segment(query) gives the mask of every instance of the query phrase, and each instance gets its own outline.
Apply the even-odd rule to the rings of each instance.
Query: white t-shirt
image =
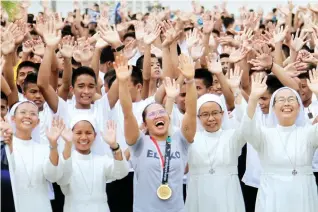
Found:
[[[92,147],[92,151],[96,154],[100,155],[111,154],[111,151],[109,147],[106,143],[102,138],[100,134],[100,132],[105,131],[106,124],[109,119],[109,115],[110,111],[109,103],[107,95],[104,95],[102,98],[96,101],[92,104],[90,109],[77,109],[73,101],[70,101],[68,105],[68,111],[70,119],[71,121],[73,117],[77,116],[80,114],[84,114],[89,116],[93,118],[97,126],[97,129],[95,129],[97,136]]]

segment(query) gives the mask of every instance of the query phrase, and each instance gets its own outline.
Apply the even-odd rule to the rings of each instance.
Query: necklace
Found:
[[[295,149],[295,157],[294,164],[291,159],[291,158],[288,153],[286,149],[286,144],[285,142],[285,146],[282,141],[281,136],[278,130],[276,129],[278,134],[280,138],[280,142],[282,145],[286,155],[287,155],[288,158],[290,163],[291,164],[293,168],[292,175],[295,176],[299,173],[297,172],[296,167],[296,160],[297,162],[296,158],[297,160],[296,150],[296,146]],[[297,141],[297,128],[296,130],[296,143]],[[287,138],[287,140],[288,140],[291,134],[290,132]]]
[[[29,190],[31,188],[33,188],[32,182],[32,178],[34,169],[34,145],[35,144],[31,143],[32,147],[32,168],[30,174],[31,175],[29,175],[26,164],[24,159],[20,153],[17,149],[15,149],[18,154],[22,160],[23,165],[27,175],[28,182],[28,186]],[[33,142],[32,140],[31,142]]]
[[[213,154],[213,158],[211,161],[211,156],[209,151],[208,150],[208,146],[207,141],[205,138],[205,142],[208,156],[210,164],[210,167],[209,172],[212,176],[215,172],[215,171],[213,167],[215,161],[216,153],[218,149],[219,145],[219,142],[223,132],[221,132],[219,138],[218,136],[216,147],[215,146],[212,156]]]
[[[93,171],[92,169],[92,174],[93,176],[91,184],[91,188],[89,188],[88,183],[85,178],[80,166],[77,161],[76,163],[78,167],[82,177],[84,181],[84,182],[89,194],[92,195],[93,191],[94,175],[94,163],[93,156],[92,154],[90,159],[89,166],[89,170],[92,166]]]

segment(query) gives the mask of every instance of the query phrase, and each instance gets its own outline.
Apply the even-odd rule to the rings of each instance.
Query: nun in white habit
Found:
[[[6,146],[6,153],[9,165],[9,169],[12,187],[15,206],[15,210],[18,212],[28,212],[32,211],[51,212],[52,210],[49,195],[49,189],[48,182],[55,182],[60,178],[62,173],[57,150],[57,140],[50,142],[50,145],[46,145],[40,144],[32,139],[33,131],[35,131],[39,124],[39,111],[37,106],[31,101],[23,101],[15,104],[10,111],[12,128],[14,133],[12,141],[12,144]]]
[[[264,79],[259,75],[252,79],[252,90],[249,99],[247,113],[243,120],[243,135],[247,142],[251,144],[258,153],[260,158],[263,170],[260,180],[260,186],[258,192],[255,212],[280,212],[284,211],[293,212],[317,212],[318,206],[318,195],[312,168],[312,162],[314,153],[318,146],[318,125],[306,125],[302,102],[297,92],[292,89],[285,87],[278,90],[271,96],[269,118],[271,128],[262,127],[256,123],[255,112],[258,100],[262,94],[266,91],[266,78]]]
[[[244,212],[245,210],[240,183],[238,176],[238,158],[245,143],[241,136],[241,132],[240,128],[234,130],[230,122],[226,107],[218,96],[211,94],[205,94],[198,99],[197,104],[198,123],[200,123],[204,129],[204,131],[196,133],[193,144],[189,148],[189,155],[188,159],[189,173],[188,189],[186,203],[186,212]],[[241,108],[238,104],[236,109]]]
[[[113,154],[112,158],[107,155],[101,156],[91,151],[91,148],[96,139],[97,134],[96,129],[96,125],[93,119],[86,115],[80,115],[71,120],[71,129],[66,130],[67,132],[61,135],[66,143],[70,144],[64,151],[62,156],[60,157],[64,169],[63,176],[58,182],[65,196],[64,212],[109,212],[106,190],[106,182],[123,178],[128,175],[129,167],[119,145],[116,141],[116,127],[114,121],[108,121],[106,130],[102,136],[109,146]],[[75,150],[72,151],[72,143],[74,144]]]

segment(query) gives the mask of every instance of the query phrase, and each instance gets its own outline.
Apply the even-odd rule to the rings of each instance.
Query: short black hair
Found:
[[[142,86],[143,84],[143,80],[142,73],[141,69],[140,69],[135,66],[131,66],[133,67],[131,76],[131,80],[134,86],[138,84],[139,82]]]
[[[129,37],[131,37],[135,39],[136,39],[135,33],[133,32],[129,32],[125,34],[123,38],[123,40],[124,40]]]
[[[82,66],[78,68],[73,71],[72,78],[72,86],[74,87],[76,81],[79,76],[84,75],[88,75],[94,78],[94,81],[97,86],[97,80],[94,70],[92,68],[84,66]]]
[[[266,85],[267,83],[267,90],[269,94],[272,94],[277,90],[283,87],[284,87],[284,86],[275,75],[271,74],[267,76]]]
[[[116,73],[114,69],[110,69],[112,70],[109,70],[105,73],[104,77],[104,81],[108,86],[109,89],[114,81],[115,81],[116,77]]]
[[[213,28],[212,33],[213,33],[217,34],[218,38],[220,36],[220,32],[218,30],[214,29]]]
[[[212,86],[213,80],[213,78],[211,72],[208,71],[208,69],[202,68],[195,70],[195,74],[194,78],[196,79],[200,79],[202,80],[204,85],[208,88]]]
[[[22,68],[29,67],[34,68],[35,72],[39,72],[38,71],[39,66],[37,64],[30,61],[25,61],[21,62],[18,66],[17,71],[17,76],[19,73],[19,72]]]
[[[26,77],[23,84],[23,91],[26,92],[29,84],[37,84],[37,80],[38,76],[37,73],[29,73]]]
[[[232,24],[234,24],[235,21],[234,18],[230,17],[224,17],[223,20],[224,27],[227,28]]]
[[[222,53],[221,55],[220,53],[220,59],[225,58],[229,58],[230,55],[226,53]]]
[[[6,94],[5,93],[1,91],[1,99],[7,101],[8,103],[8,98]]]
[[[136,67],[140,69],[141,71],[143,68],[144,55],[143,55],[139,57],[136,62]],[[160,62],[160,66],[162,69],[162,59],[160,58],[155,57],[157,56],[155,54],[151,54],[151,58],[157,58],[158,60],[159,64]]]
[[[111,46],[107,46],[109,47],[103,48],[100,58],[100,62],[101,64],[105,64],[107,62],[114,62],[115,60],[115,59]]]
[[[299,79],[309,79],[309,72],[308,71],[304,73],[303,73],[298,76]]]

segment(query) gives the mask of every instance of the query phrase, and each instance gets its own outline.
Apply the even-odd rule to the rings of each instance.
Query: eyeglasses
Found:
[[[16,112],[16,113],[21,115],[24,116],[28,115],[32,117],[38,117],[38,113],[31,111],[32,112],[26,111],[20,111]]]
[[[274,103],[285,104],[287,100],[288,103],[293,103],[297,102],[297,98],[293,96],[291,96],[287,98],[281,97],[280,97],[276,99],[275,99]]]
[[[205,119],[209,119],[210,117],[211,116],[215,118],[222,114],[224,112],[222,111],[212,111],[211,113],[205,112],[199,115],[200,118]]]
[[[151,112],[147,114],[147,118],[151,119],[155,119],[153,118],[160,116],[158,117],[163,116],[165,116],[167,113],[165,109],[161,109],[161,110]]]

